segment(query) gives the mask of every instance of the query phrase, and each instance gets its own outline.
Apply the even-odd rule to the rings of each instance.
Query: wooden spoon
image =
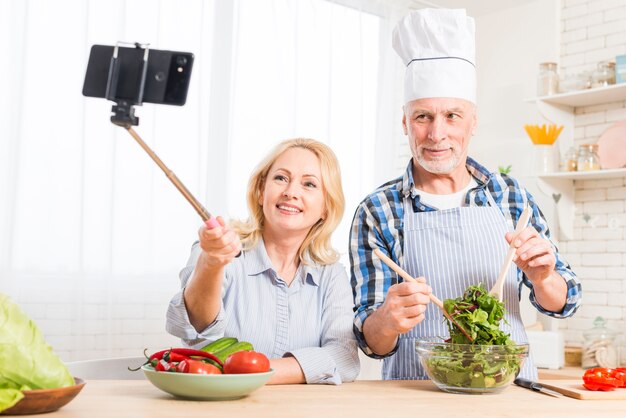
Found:
[[[498,277],[495,283],[489,292],[489,294],[497,298],[502,303],[503,289],[503,285],[510,266],[516,252],[516,248],[513,244],[520,232],[526,228],[532,212],[529,206],[526,206],[523,211],[518,221],[515,229],[513,238],[509,247],[508,253],[502,266]]]
[[[399,275],[407,282],[416,282],[417,280],[404,270],[391,259],[379,250],[379,249],[375,248],[374,252],[381,260]],[[445,317],[452,323],[467,337],[470,342],[473,342],[474,340],[464,328],[446,311],[441,300],[431,293],[429,296],[432,302],[439,307]]]

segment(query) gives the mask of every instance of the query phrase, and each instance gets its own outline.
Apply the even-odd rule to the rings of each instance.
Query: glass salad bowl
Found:
[[[529,351],[529,344],[497,345],[456,344],[444,342],[441,337],[422,338],[416,342],[416,350],[422,366],[429,377],[438,388],[446,392],[478,394],[501,392],[513,382],[521,369]]]

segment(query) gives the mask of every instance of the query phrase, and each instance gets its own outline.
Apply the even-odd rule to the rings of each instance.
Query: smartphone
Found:
[[[114,101],[122,99],[127,100],[134,104],[139,104],[143,102],[181,106],[185,104],[190,80],[194,57],[193,53],[152,49],[148,50],[147,69],[144,65],[146,50],[142,48],[124,47],[118,47],[118,57],[112,65],[112,59],[115,47],[106,45],[93,45],[91,49],[82,92],[84,96],[90,97],[105,98]],[[107,87],[111,83],[111,88],[107,93]],[[143,98],[139,98],[143,88]],[[142,84],[145,70],[145,82]]]

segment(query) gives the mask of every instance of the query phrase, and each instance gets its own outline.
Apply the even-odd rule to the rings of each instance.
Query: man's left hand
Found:
[[[555,268],[556,258],[553,247],[548,240],[540,236],[533,227],[529,226],[522,230],[514,240],[513,245],[516,249],[514,260],[515,264],[522,270],[534,285],[550,277]],[[505,235],[506,240],[510,244],[513,237],[512,232]]]

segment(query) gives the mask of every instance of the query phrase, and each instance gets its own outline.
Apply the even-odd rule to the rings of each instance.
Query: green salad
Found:
[[[490,293],[481,284],[468,287],[461,298],[444,300],[444,309],[474,338],[472,343],[454,324],[447,320],[451,338],[441,343],[434,343],[431,355],[427,357],[425,364],[432,379],[449,386],[468,388],[490,388],[506,385],[516,377],[527,352],[527,346],[519,346],[504,332],[499,327],[500,322],[504,320],[505,310],[504,304],[489,294]]]

